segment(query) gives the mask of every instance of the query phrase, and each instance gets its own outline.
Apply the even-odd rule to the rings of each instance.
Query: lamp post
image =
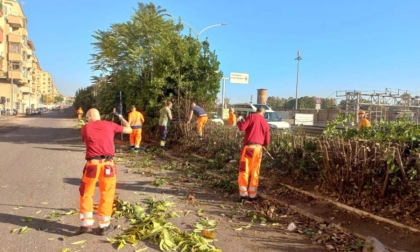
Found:
[[[222,77],[223,82],[222,89],[222,111],[221,115],[223,120],[224,116],[223,118],[224,115],[225,99],[225,88],[226,80],[230,80],[229,79],[228,77]]]
[[[14,87],[13,72],[14,68],[13,70],[13,64],[10,60],[10,64],[9,68],[11,77],[11,90],[10,107],[10,111],[11,115],[13,115],[14,99]]]
[[[299,74],[299,63],[301,59],[302,61],[302,58],[300,56],[300,52],[298,49],[297,54],[297,58],[294,59],[297,60],[297,71],[296,88],[295,105],[295,109],[298,110],[298,90]]]
[[[183,23],[189,27],[191,31],[193,31],[197,38],[198,40],[200,36],[205,30],[215,27],[227,25],[226,23],[221,23],[208,26],[204,28],[200,31],[197,34],[197,31],[188,23],[179,17],[178,17],[178,20]],[[163,15],[165,15],[169,16],[173,18],[177,18],[174,15],[167,13]]]

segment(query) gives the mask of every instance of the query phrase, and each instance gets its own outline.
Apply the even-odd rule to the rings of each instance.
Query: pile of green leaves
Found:
[[[169,208],[175,204],[164,200],[157,201],[151,198],[148,198],[144,207],[138,203],[134,205],[127,201],[123,201],[118,198],[115,202],[115,206],[114,217],[118,218],[122,217],[126,217],[129,221],[131,225],[121,234],[113,238],[108,238],[108,241],[113,244],[119,249],[123,248],[127,243],[137,247],[140,240],[148,240],[153,243],[159,245],[160,250],[165,251],[201,251],[216,252],[221,251],[210,244],[215,237],[208,234],[213,231],[217,224],[213,221],[203,220],[194,226],[198,229],[194,232],[188,233],[180,229],[167,220],[179,216]],[[206,226],[209,230],[205,230]]]

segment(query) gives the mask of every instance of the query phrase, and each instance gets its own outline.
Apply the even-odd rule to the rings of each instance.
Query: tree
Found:
[[[82,107],[83,110],[86,111],[91,108],[93,107],[97,107],[95,105],[95,98],[93,95],[93,88],[91,85],[90,87],[84,88],[82,88],[77,91],[76,92],[75,99],[73,105],[75,108]]]
[[[56,103],[60,103],[64,101],[64,100],[63,96],[59,95],[59,96],[54,97],[54,102]]]
[[[214,101],[220,86],[220,79],[223,73],[219,71],[219,64],[215,52],[210,50],[208,41],[200,42],[191,36],[183,36],[179,33],[184,29],[181,23],[176,24],[171,20],[164,20],[166,10],[156,6],[152,3],[148,4],[139,3],[138,8],[132,16],[130,20],[124,23],[114,24],[106,31],[99,30],[92,36],[97,41],[93,43],[95,51],[91,56],[92,69],[101,73],[93,78],[97,86],[95,90],[99,107],[107,111],[114,106],[113,96],[119,89],[126,94],[125,104],[134,104],[141,108],[150,116],[155,117],[164,100],[173,100],[179,117],[184,115],[192,100],[205,107],[214,106]]]

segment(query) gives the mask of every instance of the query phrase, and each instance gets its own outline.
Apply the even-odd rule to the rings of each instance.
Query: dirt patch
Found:
[[[174,150],[162,151],[156,148],[150,148],[145,152],[134,155],[123,151],[119,154],[123,159],[127,168],[124,172],[140,176],[142,180],[142,187],[147,187],[147,195],[150,192],[173,195],[172,199],[176,202],[178,210],[188,214],[182,218],[174,220],[180,227],[188,229],[197,218],[197,212],[205,213],[207,217],[216,219],[219,225],[216,232],[217,239],[214,243],[216,247],[225,251],[322,251],[326,250],[345,251],[361,251],[364,241],[327,223],[321,223],[305,216],[295,211],[287,205],[266,198],[250,203],[238,203],[237,187],[232,182],[236,180],[236,174],[229,173],[236,164],[230,164],[224,169],[213,168],[211,161],[192,155],[183,156],[180,152]],[[118,144],[120,150],[126,150],[128,146],[122,142]],[[291,231],[286,230],[292,222],[297,227]],[[295,202],[302,201],[302,196],[295,195]],[[267,190],[265,183],[263,178],[262,183],[262,192]],[[220,176],[216,177],[206,171],[216,172]],[[305,201],[312,201],[306,197]]]

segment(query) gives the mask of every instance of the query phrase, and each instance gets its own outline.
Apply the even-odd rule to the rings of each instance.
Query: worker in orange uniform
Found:
[[[100,120],[100,115],[98,109],[92,108],[87,111],[86,116],[87,124],[82,127],[81,134],[86,147],[86,156],[85,154],[86,163],[83,172],[83,176],[79,187],[80,197],[80,213],[81,226],[76,234],[93,233],[92,227],[94,223],[93,212],[93,198],[97,181],[99,181],[100,196],[99,203],[97,210],[97,216],[99,227],[97,234],[104,235],[110,230],[110,225],[115,193],[117,168],[113,160],[114,152],[114,134],[121,133],[130,134],[132,130],[128,122],[120,115],[118,115],[121,121],[123,126],[117,124],[109,121]]]
[[[144,118],[142,114],[138,111],[137,112],[136,107],[137,106],[133,105],[131,107],[131,111],[128,116],[128,121],[132,129],[132,133],[130,135],[130,140],[131,150],[137,152],[145,148],[140,148],[142,130],[142,126],[144,122]]]
[[[359,118],[358,131],[362,130],[362,128],[367,127],[371,127],[371,122],[367,119],[367,115],[365,111],[364,110],[360,110],[358,114]]]
[[[82,120],[83,116],[83,111],[81,107],[79,107],[77,111],[78,120]]]
[[[193,102],[192,101],[191,108],[191,109],[188,122],[189,124],[194,114],[197,118],[197,132],[199,136],[199,139],[202,140],[203,134],[203,130],[208,120],[208,118],[207,114],[203,108],[195,104],[197,103]]]
[[[229,126],[236,126],[236,122],[237,122],[236,116],[234,112],[234,108],[232,106],[229,110],[229,115],[228,122],[227,122]]]
[[[268,124],[264,117],[265,110],[263,107],[259,107],[255,113],[250,115],[244,120],[237,122],[238,129],[241,131],[245,131],[245,135],[243,141],[244,146],[242,148],[239,166],[239,174],[238,178],[239,192],[242,201],[245,200],[255,200],[257,196],[257,191],[259,179],[260,166],[261,164],[263,147],[268,145],[270,141],[270,129]]]

